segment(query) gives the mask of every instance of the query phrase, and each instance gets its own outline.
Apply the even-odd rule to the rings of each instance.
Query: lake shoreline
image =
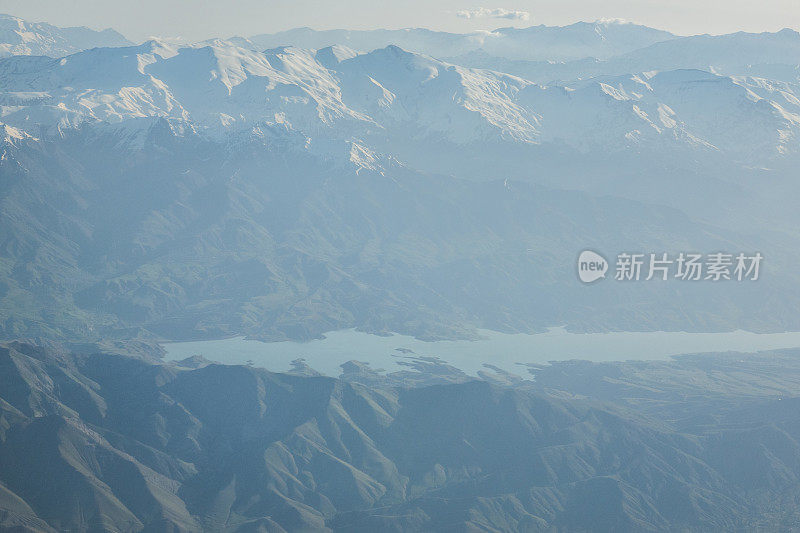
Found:
[[[251,364],[277,372],[288,372],[298,358],[315,371],[333,377],[340,375],[342,364],[352,360],[367,363],[372,369],[390,372],[408,369],[408,362],[422,358],[434,358],[474,376],[489,364],[510,372],[520,372],[525,365],[544,364],[554,361],[581,360],[596,362],[610,362],[640,360],[668,360],[673,356],[703,353],[735,352],[750,353],[768,350],[800,347],[800,332],[756,333],[740,330],[722,333],[651,332],[572,333],[563,328],[551,328],[545,333],[528,334],[518,333],[510,334],[487,330],[478,330],[483,338],[478,340],[460,340],[424,341],[405,335],[379,336],[351,329],[329,332],[323,339],[299,342],[293,341],[266,342],[241,336],[215,340],[160,343],[166,352],[164,361],[177,361],[196,355],[224,364]]]

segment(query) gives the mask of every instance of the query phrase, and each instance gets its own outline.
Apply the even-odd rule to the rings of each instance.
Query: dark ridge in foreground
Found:
[[[271,373],[255,367],[211,365],[190,369],[130,355],[70,353],[57,348],[12,343],[0,346],[0,530],[33,531],[322,531],[512,531],[787,530],[800,523],[800,403],[790,396],[800,374],[795,364],[773,371],[792,354],[757,354],[763,373],[731,356],[631,365],[571,363],[538,370],[537,380],[504,387],[484,381],[417,387],[374,387],[332,378]],[[694,385],[715,380],[739,382],[739,392],[699,392]]]

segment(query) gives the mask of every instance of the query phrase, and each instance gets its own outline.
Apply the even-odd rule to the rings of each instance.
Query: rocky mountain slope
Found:
[[[690,362],[674,364],[673,374],[720,380],[728,373],[739,388],[706,392],[702,410],[684,402],[667,403],[697,389],[680,376],[669,384],[645,386],[647,374],[657,375],[660,363],[640,363],[637,376],[606,382],[605,402],[564,397],[581,380],[569,379],[563,391],[556,376],[578,376],[605,368],[622,377],[613,365],[553,369],[554,376],[508,388],[480,381],[412,388],[372,388],[336,379],[275,374],[253,368],[210,365],[192,369],[109,353],[75,353],[11,343],[0,350],[0,526],[24,531],[81,530],[166,530],[289,531],[460,530],[519,531],[562,530],[615,531],[781,529],[796,522],[800,449],[795,400],[787,395],[800,375],[786,357],[781,376],[756,370],[750,379],[734,361],[710,356],[705,361],[716,369],[706,374]],[[663,405],[658,419],[652,417],[645,397],[656,395]],[[642,402],[620,403],[638,389]],[[716,429],[703,426],[703,420],[718,419]]]

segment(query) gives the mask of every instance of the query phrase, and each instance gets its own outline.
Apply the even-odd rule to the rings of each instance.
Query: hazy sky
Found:
[[[278,31],[300,26],[309,26],[317,29],[340,28],[357,29],[419,27],[459,32],[508,26],[527,26],[536,24],[563,25],[580,20],[591,21],[603,18],[620,18],[673,31],[678,34],[721,33],[736,31],[775,31],[785,27],[800,29],[800,0],[536,0],[499,2],[451,0],[430,1],[420,0],[346,0],[338,2],[317,0],[0,0],[0,13],[6,13],[35,21],[43,21],[58,25],[84,25],[95,28],[113,27],[133,40],[142,40],[150,36],[175,37],[198,40],[214,36],[225,37]]]

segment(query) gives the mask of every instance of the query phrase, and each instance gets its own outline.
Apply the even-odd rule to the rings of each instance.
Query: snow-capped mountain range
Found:
[[[561,144],[580,149],[624,150],[645,143],[677,143],[699,149],[770,157],[796,151],[800,111],[797,68],[800,58],[800,35],[794,32],[677,38],[666,32],[620,22],[596,22],[554,28],[541,26],[462,35],[423,30],[327,31],[299,30],[244,39],[215,40],[180,48],[152,40],[141,45],[93,48],[58,58],[14,56],[0,62],[0,122],[34,137],[89,123],[114,124],[153,116],[183,122],[181,128],[217,136],[279,123],[312,138],[327,137],[360,142],[435,138],[456,144],[479,142]],[[123,37],[115,33],[33,24],[4,15],[3,47],[17,55],[41,55],[48,45],[55,56],[100,44],[126,44]],[[525,77],[500,73],[504,65],[524,74],[522,65],[570,73],[563,82],[535,83]],[[457,65],[459,52],[465,63],[480,62],[484,69]],[[781,74],[772,79],[762,73],[768,70]],[[432,57],[455,56],[446,62]]]
[[[273,37],[214,39],[182,47],[155,39],[138,45],[106,46],[67,40],[48,50],[25,50],[0,60],[0,335],[13,336],[61,332],[77,337],[134,331],[166,338],[246,334],[274,338],[309,338],[337,328],[403,332],[429,337],[471,335],[478,326],[517,332],[564,324],[580,329],[791,329],[800,315],[793,250],[800,249],[797,174],[800,157],[800,36],[795,32],[681,37],[631,24],[601,23],[459,35],[413,30],[394,32],[289,32]],[[640,284],[634,290],[585,292],[574,284],[574,254],[587,245],[613,250],[759,251],[771,260],[759,286],[712,286],[688,294],[681,285]],[[52,43],[55,30],[17,21],[32,32],[25,42]]]
[[[177,49],[153,40],[138,46],[86,50],[63,58],[17,56],[0,61],[0,122],[36,138],[88,124],[117,125],[146,118],[164,118],[181,123],[181,128],[217,138],[278,124],[313,139],[330,138],[391,150],[392,144],[435,139],[457,145],[484,142],[507,144],[563,145],[577,150],[625,150],[639,146],[676,145],[692,150],[725,152],[742,159],[762,160],[797,152],[800,127],[800,91],[797,83],[747,76],[725,76],[706,70],[688,69],[644,71],[543,85],[495,71],[462,67],[392,46],[361,54],[338,45],[317,50],[282,47],[259,52],[237,46],[229,41],[217,41]]]

